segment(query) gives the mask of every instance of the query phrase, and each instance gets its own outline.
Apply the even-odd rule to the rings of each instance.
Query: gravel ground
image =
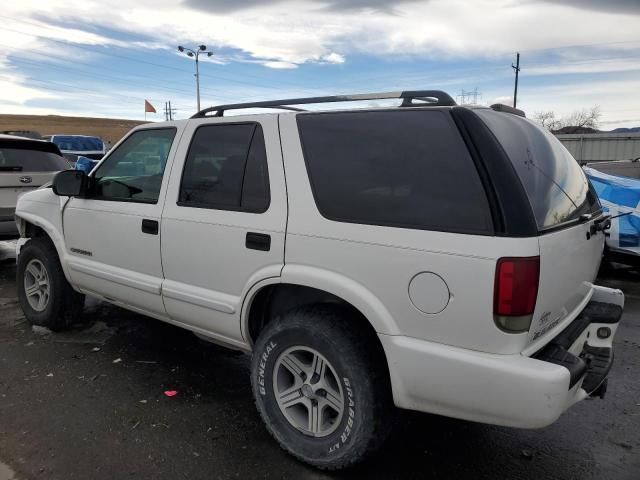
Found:
[[[616,356],[606,399],[580,402],[547,429],[528,431],[489,426],[405,411],[400,417],[391,440],[372,462],[342,473],[327,475],[302,465],[280,450],[264,429],[253,404],[249,383],[248,357],[202,342],[186,331],[92,300],[85,309],[84,321],[70,332],[51,335],[35,332],[25,321],[16,300],[13,244],[0,242],[0,480],[47,479],[157,479],[274,478],[309,479],[322,478],[537,479],[593,479],[640,480],[640,273],[630,269],[607,268],[598,282],[624,289],[628,304],[615,342]],[[165,390],[177,390],[175,397],[164,396]]]

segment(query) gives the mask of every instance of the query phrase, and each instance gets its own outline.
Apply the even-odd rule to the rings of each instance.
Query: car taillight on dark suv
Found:
[[[527,331],[530,326],[536,303],[539,283],[540,257],[507,257],[499,259],[496,266],[494,300],[494,320],[499,328],[510,333],[519,333]]]

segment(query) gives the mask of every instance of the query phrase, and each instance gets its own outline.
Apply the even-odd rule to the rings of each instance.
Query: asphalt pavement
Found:
[[[606,268],[598,282],[624,289],[627,297],[626,309],[615,342],[615,361],[606,398],[583,401],[570,409],[553,426],[538,430],[521,430],[490,426],[419,413],[402,412],[390,441],[371,462],[341,473],[326,474],[305,466],[284,453],[265,431],[254,406],[249,385],[249,357],[201,341],[187,331],[96,301],[88,301],[82,322],[68,332],[54,335],[32,329],[23,316],[16,298],[13,244],[0,242],[0,480],[53,479],[201,479],[234,478],[315,479],[323,478],[446,479],[591,479],[640,480],[640,272],[626,268]]]

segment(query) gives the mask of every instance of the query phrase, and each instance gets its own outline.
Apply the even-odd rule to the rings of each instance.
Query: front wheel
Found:
[[[67,327],[80,316],[84,303],[84,296],[74,291],[65,278],[55,247],[47,238],[35,238],[30,240],[22,247],[18,260],[16,281],[19,302],[26,318],[34,325],[43,326],[55,331],[62,330]]]
[[[378,338],[358,331],[359,322],[348,311],[329,305],[320,305],[293,311],[267,325],[258,340],[252,362],[252,385],[257,407],[269,431],[284,449],[299,459],[319,468],[334,470],[350,466],[361,461],[373,453],[384,441],[389,433],[393,411],[387,368],[375,343]]]

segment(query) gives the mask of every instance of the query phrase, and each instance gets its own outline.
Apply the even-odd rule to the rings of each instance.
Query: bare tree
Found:
[[[547,111],[543,112],[536,112],[533,117],[534,121],[539,124],[543,127],[549,130],[554,130],[558,128],[558,119],[556,119],[555,112],[551,111]]]
[[[600,107],[596,105],[588,109],[578,110],[564,117],[556,117],[555,111],[536,112],[533,117],[534,121],[551,131],[556,131],[561,130],[565,133],[571,133],[571,131],[577,131],[581,129],[597,129],[601,115]]]

